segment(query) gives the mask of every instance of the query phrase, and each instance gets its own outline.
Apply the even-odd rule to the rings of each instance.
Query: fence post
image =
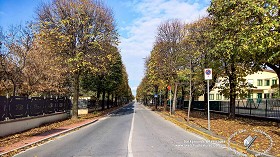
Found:
[[[251,108],[252,104],[250,100],[250,112],[249,112],[251,116],[251,112],[252,106]],[[253,99],[253,101],[254,101],[254,100]]]
[[[239,107],[240,109],[239,104],[240,101],[238,99],[238,105],[237,103],[238,107],[238,115],[239,113]],[[243,100],[242,99],[242,101],[243,101]]]
[[[5,119],[6,121],[9,120],[9,102],[8,104],[9,100],[9,95],[7,92],[6,98],[6,102],[4,107],[5,109]]]
[[[266,102],[265,113],[265,117],[267,117],[267,111],[268,103],[267,105],[267,100],[266,98]]]
[[[30,117],[30,112],[31,114],[30,108],[31,98],[28,94],[27,101],[27,117]]]

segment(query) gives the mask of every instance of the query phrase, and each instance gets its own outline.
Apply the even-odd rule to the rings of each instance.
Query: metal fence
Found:
[[[6,119],[10,119],[21,118],[31,116],[36,116],[45,114],[49,114],[57,112],[65,112],[71,109],[72,104],[69,98],[48,98],[34,97],[30,98],[26,97],[13,97],[7,98],[3,96],[0,96],[0,120],[2,121]]]
[[[280,99],[245,99],[243,100],[236,100],[235,105],[235,113],[238,115],[243,115],[255,117],[262,117],[276,119],[280,119]],[[229,101],[210,101],[210,111],[225,113],[229,113],[230,105]],[[197,110],[204,110],[204,105],[205,105],[204,101],[193,101],[192,104],[191,108]],[[184,108],[187,108],[188,104],[188,101],[184,101]]]
[[[102,100],[99,100],[99,102],[96,102],[96,100],[86,99],[79,99],[78,103],[78,107],[79,109],[86,108],[90,109],[101,110],[102,108]],[[107,108],[109,103],[109,107],[111,107],[115,105],[115,106],[120,104],[120,102],[116,102],[105,100],[104,101],[104,107]]]

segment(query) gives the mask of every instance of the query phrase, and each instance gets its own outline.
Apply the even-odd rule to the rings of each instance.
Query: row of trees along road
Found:
[[[0,38],[1,36],[0,77],[1,81],[0,88],[1,95],[23,96],[45,96],[56,95],[73,96],[73,118],[77,118],[78,103],[78,99],[81,94],[81,89],[83,94],[94,96],[99,100],[101,91],[103,96],[102,99],[104,101],[107,93],[107,100],[121,101],[133,99],[132,93],[128,83],[128,77],[124,66],[122,62],[120,53],[117,47],[119,42],[119,36],[116,30],[112,11],[104,5],[101,1],[87,0],[54,0],[50,3],[42,3],[38,8],[36,12],[37,16],[35,22],[29,22],[24,26],[11,27],[7,32],[1,29]],[[104,109],[104,102],[101,107]]]
[[[207,85],[203,75],[203,68],[213,68],[213,80],[210,81],[210,90],[213,89],[216,81],[220,81],[222,84],[220,88],[221,93],[230,99],[230,110],[229,117],[235,118],[235,99],[246,97],[246,90],[249,86],[243,77],[247,75],[268,67],[274,70],[280,80],[280,54],[279,50],[280,24],[279,20],[280,14],[280,0],[263,1],[241,0],[212,0],[208,10],[209,15],[196,21],[186,24],[184,24],[178,20],[170,20],[163,22],[158,28],[156,39],[151,55],[147,59],[145,65],[145,75],[140,84],[137,90],[137,99],[147,101],[151,99],[156,94],[161,94],[162,102],[164,102],[164,109],[166,109],[168,96],[167,86],[171,84],[175,103],[177,95],[182,96],[183,100],[186,95],[190,100],[196,99],[204,93],[205,107],[207,111]],[[280,85],[278,81],[278,90],[280,92]],[[216,80],[219,78],[224,78],[221,80]]]

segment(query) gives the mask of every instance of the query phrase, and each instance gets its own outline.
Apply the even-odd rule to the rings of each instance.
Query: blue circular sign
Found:
[[[205,73],[207,74],[205,75],[210,75],[211,74],[211,70],[207,69]]]

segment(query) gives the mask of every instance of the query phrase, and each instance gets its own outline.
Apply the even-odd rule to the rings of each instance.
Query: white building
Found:
[[[252,99],[261,98],[265,98],[263,99],[271,98],[274,96],[274,92],[275,92],[271,87],[271,86],[279,83],[279,81],[276,73],[272,70],[263,70],[247,76],[243,78],[246,79],[246,80],[247,83],[252,85],[252,88],[248,88],[248,98],[254,98]],[[212,91],[211,90],[209,96],[209,100],[216,101],[227,100],[229,99],[225,97],[218,91],[221,89],[217,88],[223,84],[219,83],[219,82],[215,84],[216,89],[215,87]],[[199,101],[203,101],[205,97],[201,96],[199,97]],[[221,80],[221,77],[220,79],[217,80]]]

